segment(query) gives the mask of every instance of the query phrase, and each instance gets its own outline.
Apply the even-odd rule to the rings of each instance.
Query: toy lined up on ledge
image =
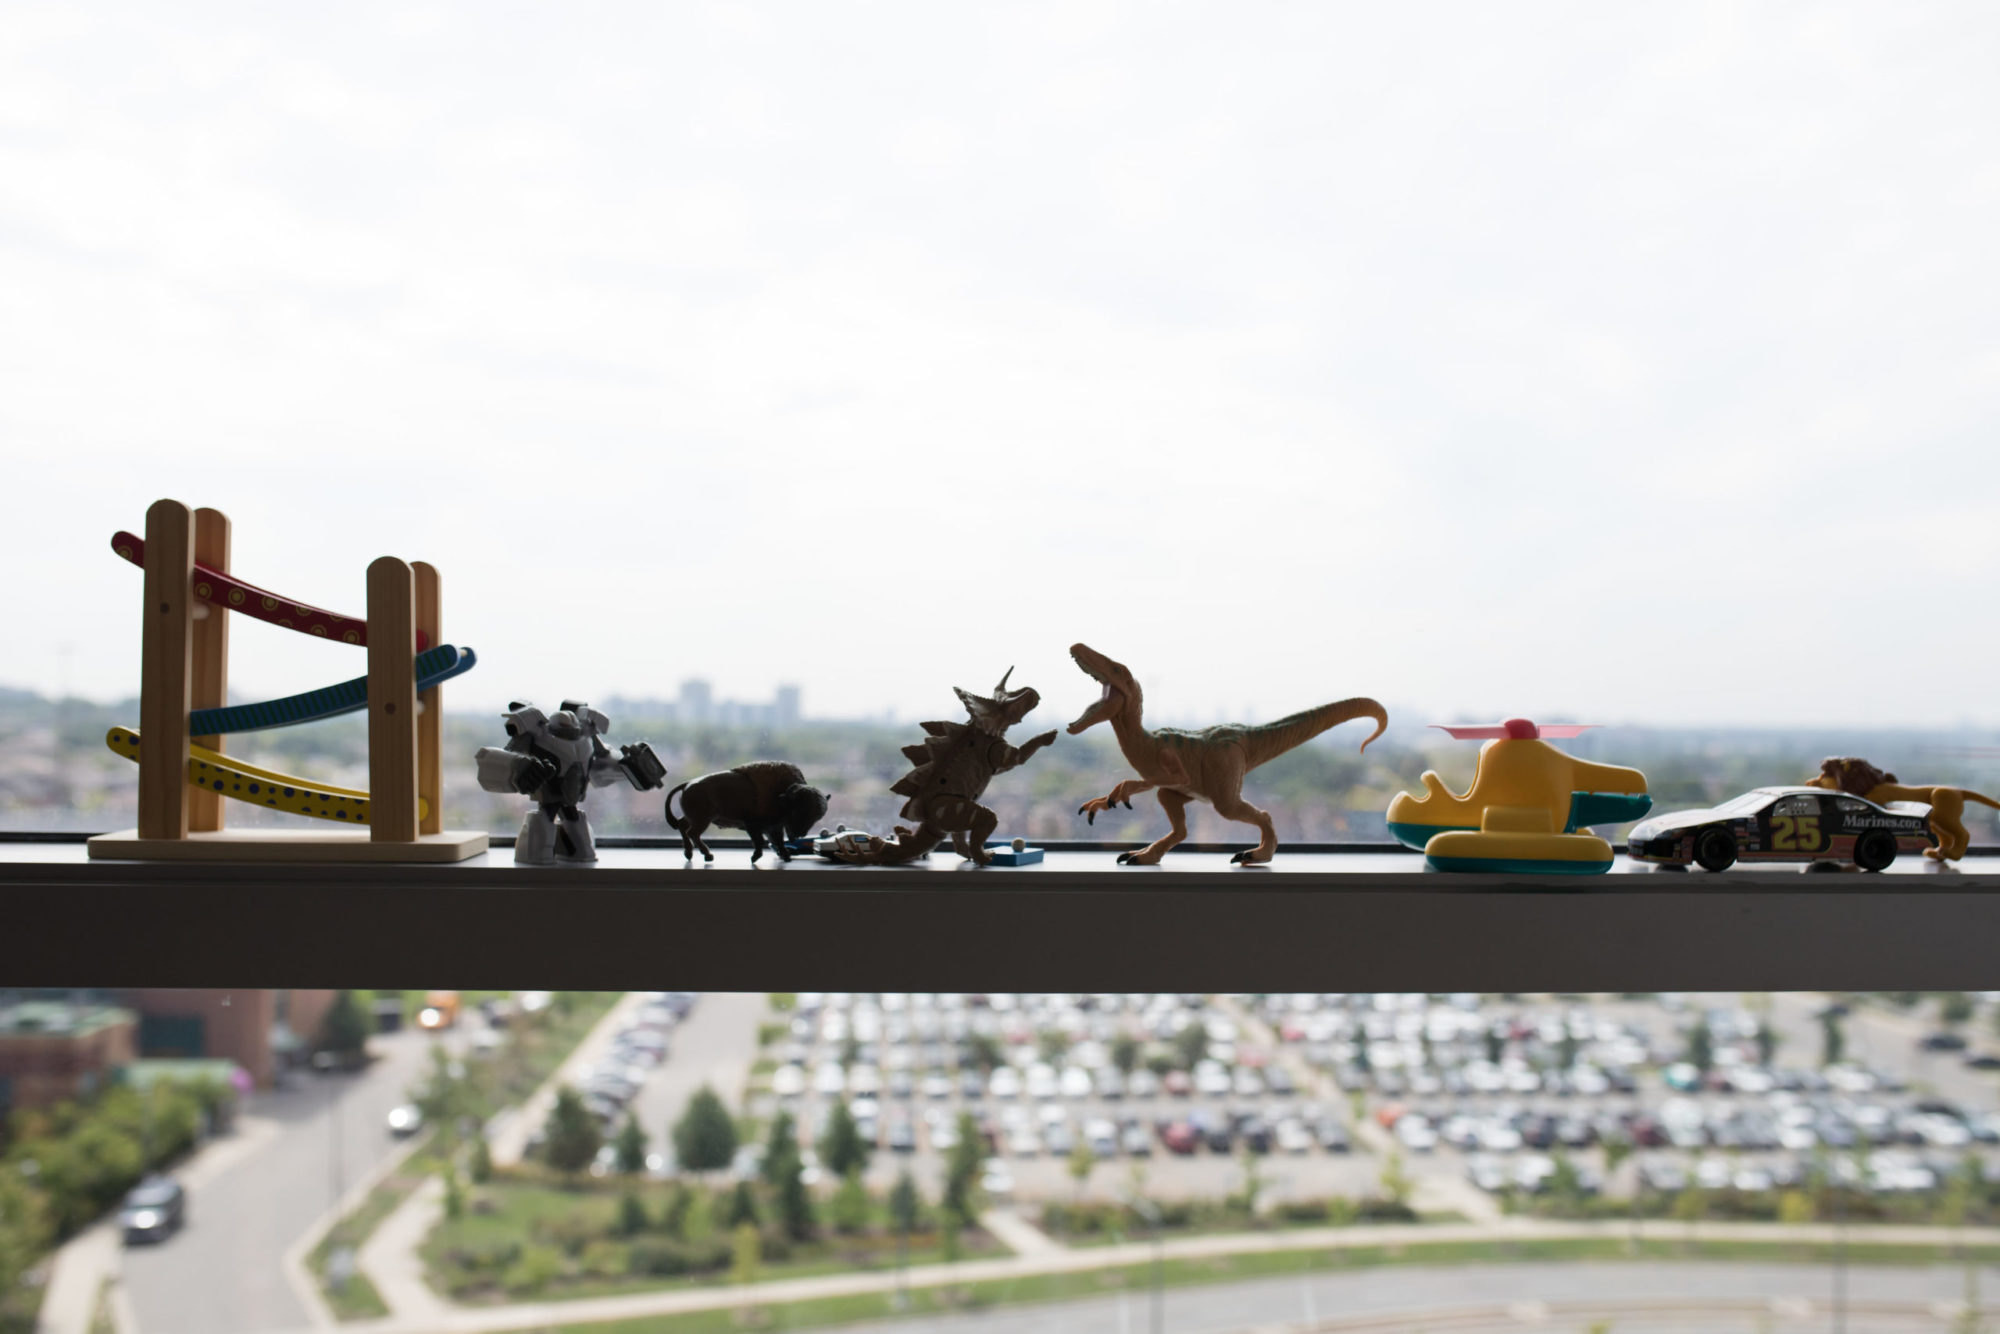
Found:
[[[112,728],[106,744],[139,765],[138,828],[89,840],[92,857],[272,860],[463,860],[487,849],[485,833],[442,829],[441,686],[477,665],[472,649],[443,642],[438,571],[385,556],[368,566],[366,616],[338,614],[268,592],[230,572],[228,517],[163,499],[148,509],[145,539],[119,531],[113,550],[144,570],[140,728]],[[910,865],[944,846],[980,868],[1035,865],[1043,850],[998,833],[998,816],[981,801],[990,783],[1058,740],[1052,729],[1015,748],[1005,736],[1040,704],[1033,688],[1009,689],[1011,667],[988,697],[955,688],[967,720],[923,722],[924,740],[902,748],[914,767],[891,786],[907,822],[885,836],[843,826],[811,834],[830,802],[795,764],[763,759],[681,783],[665,796],[664,822],[680,836],[685,860],[714,860],[703,836],[712,826],[746,831],[755,864],[769,847],[781,863],[802,854],[856,867]],[[1550,743],[1576,737],[1592,724],[1538,724],[1518,717],[1497,724],[1437,725],[1454,738],[1484,741],[1468,791],[1454,794],[1434,771],[1422,773],[1423,794],[1397,793],[1386,810],[1389,832],[1440,871],[1591,875],[1612,867],[1613,846],[1591,828],[1642,820],[1653,804],[1639,770],[1576,759]],[[1722,871],[1740,862],[1793,861],[1880,871],[1908,852],[1945,864],[1966,854],[1965,804],[2000,804],[1961,787],[1905,785],[1864,759],[1828,758],[1804,784],[1761,788],[1717,807],[1644,818],[1627,836],[1632,859],[1665,868]],[[1101,694],[1066,730],[1072,737],[1107,722],[1135,775],[1077,808],[1085,822],[1154,791],[1170,827],[1149,845],[1117,854],[1118,865],[1154,866],[1187,837],[1186,808],[1195,801],[1258,831],[1258,842],[1231,858],[1245,867],[1271,862],[1279,843],[1272,817],[1244,798],[1245,778],[1260,766],[1349,720],[1373,720],[1364,750],[1388,728],[1387,710],[1371,697],[1352,697],[1267,723],[1184,730],[1143,726],[1143,690],[1127,667],[1081,642],[1068,651]],[[589,789],[622,782],[641,792],[664,788],[668,770],[645,741],[609,748],[610,719],[581,701],[565,700],[553,715],[517,700],[503,715],[507,741],[471,757],[481,789],[531,798],[513,853],[523,865],[589,864],[597,843],[582,805]],[[367,650],[366,675],[258,704],[227,704],[230,612]],[[298,725],[365,710],[369,721],[369,790],[332,787],[242,762],[226,754],[227,735]],[[224,829],[225,796],[346,829],[254,831]]]
[[[646,742],[624,745],[614,757],[602,738],[611,725],[608,717],[580,701],[565,700],[552,717],[524,701],[512,702],[504,716],[508,741],[504,747],[482,747],[474,755],[479,785],[488,792],[529,795],[536,804],[525,817],[515,843],[515,860],[522,864],[588,863],[596,860],[595,840],[582,804],[589,788],[625,781],[637,791],[655,790],[663,785],[667,770]]]
[[[487,850],[485,832],[444,830],[441,822],[441,686],[477,664],[473,650],[441,642],[441,583],[435,567],[384,556],[367,567],[365,617],[330,612],[249,584],[230,572],[231,524],[222,512],[161,499],[148,509],[144,540],[122,530],[111,539],[115,553],[144,570],[140,728],[112,728],[106,744],[140,766],[137,828],[90,839],[90,856],[185,860],[456,861]],[[232,706],[227,703],[230,614],[365,649],[367,675],[280,699]],[[370,790],[338,788],[232,760],[226,755],[227,735],[297,725],[364,710],[368,713]],[[320,829],[234,830],[225,827],[224,797],[311,818]]]
[[[1578,760],[1548,744],[1548,740],[1573,738],[1594,724],[1538,725],[1519,718],[1493,725],[1433,725],[1456,739],[1484,740],[1471,788],[1463,795],[1452,794],[1433,770],[1422,773],[1426,795],[1397,794],[1387,809],[1388,829],[1399,842],[1424,851],[1428,865],[1437,870],[1556,874],[1596,874],[1609,870],[1615,857],[1611,845],[1586,827],[1635,820],[1651,809],[1644,776],[1636,770]]]

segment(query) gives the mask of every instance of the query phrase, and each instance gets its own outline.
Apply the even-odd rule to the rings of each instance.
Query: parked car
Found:
[[[422,1128],[424,1119],[421,1109],[413,1104],[403,1104],[392,1109],[387,1115],[387,1127],[391,1135],[396,1138],[407,1138],[415,1134]]]

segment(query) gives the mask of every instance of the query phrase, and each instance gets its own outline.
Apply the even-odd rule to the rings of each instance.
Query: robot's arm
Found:
[[[482,747],[475,754],[479,787],[488,792],[531,795],[558,775],[557,766],[540,756],[497,747]]]
[[[602,756],[593,756],[590,767],[590,782],[593,787],[607,786],[623,779],[638,791],[656,790],[663,785],[667,771],[648,743],[640,742],[621,746],[615,758],[607,750]]]

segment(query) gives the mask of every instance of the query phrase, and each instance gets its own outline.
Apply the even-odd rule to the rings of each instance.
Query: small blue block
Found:
[[[1028,845],[1017,853],[1009,841],[989,841],[986,846],[992,854],[992,866],[1019,867],[1042,863],[1045,857],[1044,849]]]

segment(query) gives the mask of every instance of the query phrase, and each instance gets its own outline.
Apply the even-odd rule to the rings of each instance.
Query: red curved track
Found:
[[[195,596],[212,605],[245,614],[285,628],[361,646],[367,643],[366,619],[342,615],[284,598],[197,562],[193,587]],[[143,567],[145,541],[129,532],[119,530],[112,538],[113,551],[130,563]],[[427,648],[427,637],[420,631],[416,640],[419,650]]]

